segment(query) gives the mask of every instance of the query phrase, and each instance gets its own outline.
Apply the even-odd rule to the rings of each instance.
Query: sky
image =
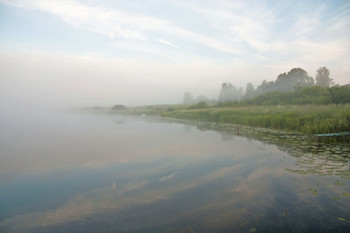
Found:
[[[246,84],[250,82],[257,86],[264,80],[271,81],[276,79],[279,74],[299,67],[307,71],[310,76],[315,77],[316,69],[325,65],[331,72],[330,76],[338,84],[350,84],[350,1],[332,0],[325,1],[311,0],[296,1],[258,0],[239,1],[225,0],[84,0],[0,0],[0,104],[31,107],[50,106],[111,106],[117,104],[131,105],[172,104],[182,103],[183,94],[188,90],[193,96],[204,95],[209,98],[217,98],[222,82],[229,82],[236,86],[245,88]]]

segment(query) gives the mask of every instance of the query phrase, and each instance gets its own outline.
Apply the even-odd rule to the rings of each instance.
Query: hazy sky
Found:
[[[350,83],[350,1],[333,0],[325,1],[282,1],[184,0],[54,0],[0,0],[0,103],[34,106],[46,105],[69,106],[90,105],[109,105],[117,104],[136,105],[170,103],[180,103],[185,90],[195,95],[203,94],[210,98],[217,98],[221,83],[227,81],[237,86],[245,87],[246,83],[251,82],[256,86],[265,79],[269,81],[276,79],[279,74],[296,67],[304,68],[313,78],[320,65],[328,67],[335,82],[341,84]]]

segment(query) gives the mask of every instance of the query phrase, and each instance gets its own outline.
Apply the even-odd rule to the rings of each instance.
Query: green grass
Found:
[[[157,116],[161,115],[163,113],[176,111],[185,109],[188,107],[184,105],[150,105],[146,106],[128,107],[126,109],[113,111],[113,110],[106,111],[111,114],[116,114],[135,115],[140,115]]]
[[[249,106],[225,107],[221,108],[215,107],[211,107],[199,109],[186,109],[182,108],[174,109],[174,111],[163,112],[162,116],[167,117],[223,123],[243,124],[242,125],[262,127],[285,130],[286,131],[294,131],[307,134],[328,133],[347,131],[350,131],[350,104],[343,104],[341,105],[296,105],[262,106]]]

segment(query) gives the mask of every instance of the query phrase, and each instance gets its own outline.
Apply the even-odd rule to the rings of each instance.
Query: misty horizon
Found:
[[[294,2],[254,1],[243,2],[229,1],[202,1],[200,5],[197,1],[151,1],[147,2],[107,1],[100,2],[90,1],[44,1],[0,0],[1,21],[0,28],[0,70],[1,104],[6,105],[49,107],[110,106],[117,104],[132,106],[159,104],[177,104],[182,102],[183,95],[187,90],[195,96],[203,95],[210,99],[218,97],[222,82],[228,82],[237,87],[245,87],[248,82],[257,87],[263,80],[271,81],[276,79],[278,75],[293,68],[301,68],[314,78],[318,67],[325,66],[331,71],[331,78],[338,84],[343,85],[349,83],[350,63],[349,39],[350,35],[349,17],[350,4],[345,1],[312,1]]]

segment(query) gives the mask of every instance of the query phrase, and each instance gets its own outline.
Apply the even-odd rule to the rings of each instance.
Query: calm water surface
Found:
[[[0,232],[350,232],[350,210],[349,145],[338,145],[329,150],[324,146],[303,142],[299,148],[287,148],[275,145],[267,140],[200,130],[193,125],[166,121],[158,118],[68,114],[17,113],[0,116]]]

